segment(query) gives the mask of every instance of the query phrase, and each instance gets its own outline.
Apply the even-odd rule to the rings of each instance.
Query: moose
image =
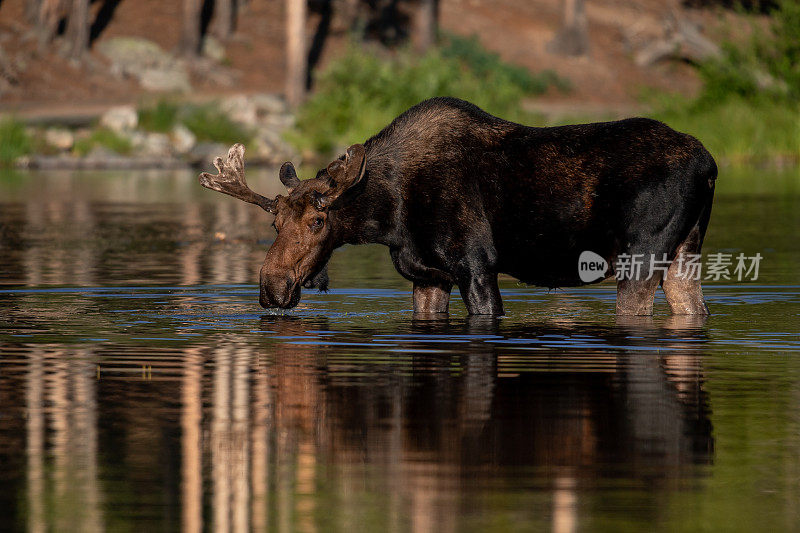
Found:
[[[609,122],[551,127],[531,127],[500,119],[466,101],[441,96],[414,105],[363,144],[354,145],[310,179],[300,180],[291,162],[284,163],[278,175],[289,193],[270,199],[251,191],[244,178],[244,147],[239,143],[230,148],[226,162],[216,157],[217,175],[200,174],[201,185],[257,205],[273,215],[277,234],[260,270],[260,304],[266,308],[291,308],[298,304],[302,286],[327,288],[327,263],[333,251],[344,244],[380,243],[388,247],[395,269],[413,284],[414,313],[447,313],[452,287],[457,285],[469,315],[504,315],[497,274],[505,273],[529,284],[553,288],[584,285],[578,267],[580,254],[588,250],[604,259],[608,265],[597,281],[614,276],[618,278],[616,308],[617,315],[651,315],[656,288],[661,285],[673,314],[708,314],[699,279],[685,265],[689,256],[700,253],[711,212],[717,169],[714,159],[698,140],[651,119],[635,118]],[[637,276],[616,276],[612,265],[619,257],[638,258]]]

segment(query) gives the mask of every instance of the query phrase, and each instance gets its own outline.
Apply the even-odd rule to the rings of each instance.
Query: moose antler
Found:
[[[213,163],[219,172],[216,176],[206,172],[200,174],[199,181],[202,186],[259,206],[267,212],[274,212],[275,200],[269,199],[254,192],[247,185],[244,174],[244,155],[245,149],[242,144],[237,143],[230,147],[227,158],[227,162],[223,162],[222,158],[216,157]]]

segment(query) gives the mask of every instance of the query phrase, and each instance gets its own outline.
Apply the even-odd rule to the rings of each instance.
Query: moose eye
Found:
[[[312,230],[313,229],[318,229],[322,227],[324,223],[324,218],[320,217],[316,217],[313,221],[311,225]]]

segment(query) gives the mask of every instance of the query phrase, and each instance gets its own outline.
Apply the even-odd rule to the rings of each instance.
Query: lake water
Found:
[[[758,280],[708,280],[704,289],[713,315],[706,320],[671,317],[660,293],[653,318],[615,319],[613,283],[550,292],[502,279],[506,318],[470,319],[456,296],[449,320],[422,321],[411,317],[410,285],[394,271],[385,248],[370,246],[341,248],[331,261],[331,291],[325,295],[307,291],[296,310],[266,313],[257,303],[257,272],[271,238],[270,217],[257,208],[199,187],[193,173],[2,174],[0,183],[0,527],[35,531],[160,530],[390,531],[695,530],[743,531],[800,530],[800,171],[722,170],[704,253],[762,254]],[[275,171],[249,173],[255,191],[280,193]]]

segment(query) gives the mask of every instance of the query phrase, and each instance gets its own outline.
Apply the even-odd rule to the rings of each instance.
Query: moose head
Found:
[[[302,287],[327,290],[327,262],[337,244],[334,235],[336,230],[329,214],[331,206],[342,194],[361,180],[366,169],[366,152],[364,146],[357,144],[350,147],[344,156],[333,161],[313,179],[300,180],[291,162],[283,163],[279,174],[280,180],[287,188],[287,196],[279,195],[273,200],[253,192],[246,183],[244,172],[244,145],[235,143],[230,149],[225,163],[220,157],[213,160],[219,174],[202,173],[199,178],[200,185],[256,205],[276,216],[273,223],[277,236],[267,253],[260,271],[260,304],[265,308],[292,308],[298,304]]]

